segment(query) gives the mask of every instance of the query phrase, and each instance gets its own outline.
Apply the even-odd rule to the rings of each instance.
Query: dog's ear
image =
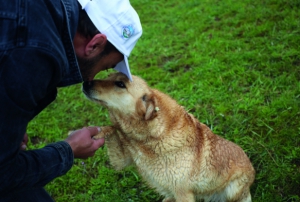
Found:
[[[139,100],[136,107],[137,107],[137,111],[139,115],[143,117],[146,121],[154,118],[158,115],[157,114],[156,112],[158,111],[156,106],[155,105],[155,97],[151,94],[144,94]]]
[[[155,110],[154,103],[152,101],[148,101],[147,105],[146,106],[145,120],[150,120],[154,118],[155,117],[154,113],[155,115]]]

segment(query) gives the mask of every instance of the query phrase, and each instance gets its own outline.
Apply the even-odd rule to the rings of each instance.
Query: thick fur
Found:
[[[110,162],[117,171],[132,164],[136,166],[140,174],[147,183],[159,193],[165,197],[164,202],[193,202],[197,200],[220,202],[226,201],[239,202],[251,202],[250,187],[255,177],[255,171],[248,157],[239,146],[212,133],[209,127],[201,123],[192,115],[188,113],[173,99],[159,91],[151,88],[139,77],[133,76],[133,82],[128,81],[125,75],[116,73],[103,80],[97,80],[83,85],[83,91],[88,98],[97,103],[104,106],[108,109],[113,126],[102,127],[102,131],[96,138],[105,136]]]

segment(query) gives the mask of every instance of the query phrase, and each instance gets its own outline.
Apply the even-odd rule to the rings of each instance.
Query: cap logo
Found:
[[[134,33],[134,28],[130,25],[126,26],[125,26],[121,29],[123,29],[122,32],[123,37],[127,39],[131,37]]]

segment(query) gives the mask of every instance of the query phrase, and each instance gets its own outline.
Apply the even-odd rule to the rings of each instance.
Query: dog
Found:
[[[221,202],[225,201],[240,202],[251,202],[250,187],[255,178],[255,171],[249,159],[243,150],[237,145],[216,135],[204,124],[199,122],[194,116],[190,114],[171,97],[155,89],[150,88],[145,81],[134,75],[132,83],[123,73],[114,73],[104,80],[94,80],[90,82],[84,82],[82,89],[88,99],[107,108],[113,125],[102,127],[101,132],[94,138],[105,138],[110,163],[116,170],[120,170],[129,165],[135,165],[146,183],[164,197],[163,202],[183,202],[206,201]]]

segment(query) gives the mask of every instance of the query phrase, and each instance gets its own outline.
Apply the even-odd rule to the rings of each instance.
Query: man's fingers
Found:
[[[27,133],[25,133],[23,139],[23,141],[26,145],[28,142],[28,137]]]
[[[20,150],[26,150],[27,148],[28,139],[28,135],[25,133],[22,141],[20,146]]]
[[[21,144],[21,148],[20,149],[24,151],[28,148],[27,147],[26,144]]]
[[[90,133],[91,137],[96,135],[101,131],[100,127],[94,126],[90,126],[86,128],[90,131]]]
[[[97,147],[97,149],[102,146],[104,145],[105,141],[105,139],[103,138],[99,138],[101,139],[94,139],[94,141]]]
[[[93,140],[99,145],[99,147],[103,145],[105,142],[105,138],[99,138],[101,139],[97,139]]]

